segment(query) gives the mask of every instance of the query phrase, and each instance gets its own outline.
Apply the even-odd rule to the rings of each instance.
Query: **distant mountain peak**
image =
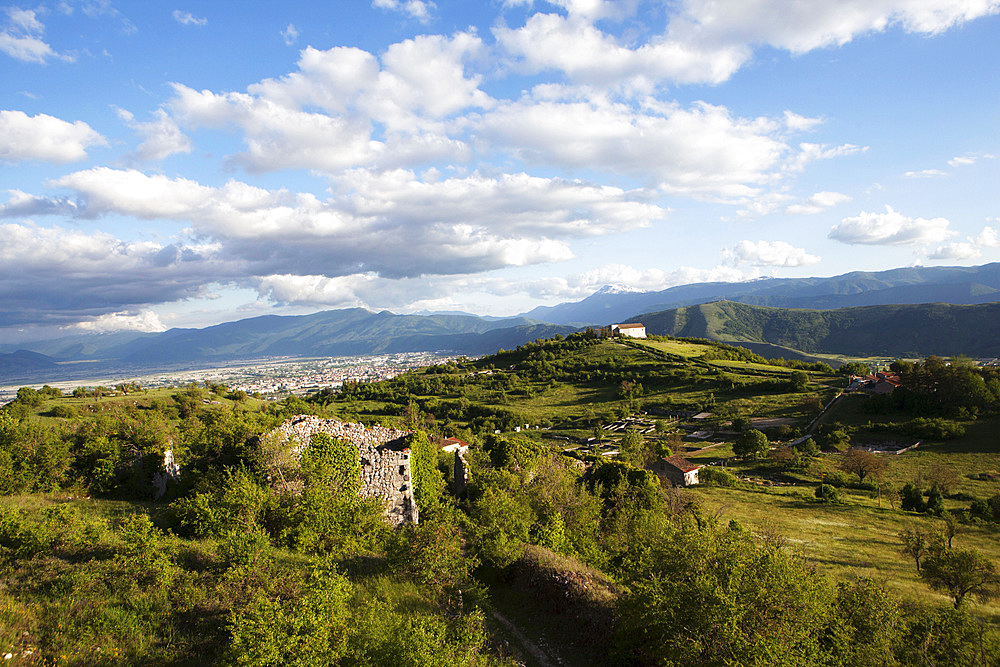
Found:
[[[644,293],[646,290],[637,290],[623,284],[607,284],[598,290],[595,295],[633,294],[638,293]]]

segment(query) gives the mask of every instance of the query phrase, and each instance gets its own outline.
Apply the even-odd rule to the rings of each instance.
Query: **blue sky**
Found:
[[[77,332],[200,326],[268,313],[293,314],[353,306],[407,312],[450,309],[501,316],[586,296],[607,284],[650,291],[690,282],[836,274],[911,265],[972,265],[1000,260],[1000,0],[849,0],[819,3],[777,0],[431,2],[412,0],[277,3],[44,0],[0,6],[0,341]]]

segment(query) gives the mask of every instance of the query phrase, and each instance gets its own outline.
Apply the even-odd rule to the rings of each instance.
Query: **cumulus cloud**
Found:
[[[267,79],[249,87],[247,93],[199,91],[174,83],[175,96],[169,105],[175,116],[190,127],[235,127],[241,130],[248,150],[235,159],[253,172],[290,168],[308,168],[335,171],[355,166],[400,166],[445,158],[461,158],[465,143],[448,136],[444,120],[463,110],[490,107],[493,100],[479,88],[481,75],[467,75],[465,61],[482,49],[482,40],[468,32],[452,36],[426,35],[391,45],[379,59],[364,50],[340,46],[323,52],[310,47],[302,51],[298,71],[278,79]]]
[[[829,238],[850,244],[915,246],[941,242],[955,233],[949,229],[950,222],[944,218],[923,219],[907,217],[887,206],[885,213],[861,212],[858,216],[845,218],[833,228],[829,234]]]
[[[797,248],[784,241],[756,241],[742,240],[732,248],[723,250],[723,256],[734,265],[747,264],[760,267],[765,266],[796,267],[813,265],[821,261],[820,257],[810,254],[803,248]]]
[[[205,26],[208,22],[207,18],[194,16],[192,13],[180,10],[173,10],[172,15],[175,21],[182,25],[189,26]]]
[[[559,70],[577,82],[595,85],[647,85],[662,80],[684,83],[719,83],[726,80],[751,59],[755,48],[768,46],[799,54],[820,48],[843,45],[860,36],[895,28],[919,34],[934,34],[973,19],[1000,11],[997,0],[889,0],[877,3],[856,0],[834,3],[802,3],[795,0],[687,0],[673,5],[664,32],[647,32],[627,42],[602,30],[596,22],[609,15],[603,2],[560,2],[566,14],[533,13],[521,27],[500,26],[494,29],[498,42],[528,71]]]
[[[198,295],[203,291],[205,285],[217,281],[224,282],[242,277],[242,267],[213,257],[211,247],[186,244],[163,245],[148,241],[123,241],[105,233],[40,227],[30,223],[0,225],[0,304],[0,326],[30,323],[69,325],[130,307],[174,301]]]
[[[974,259],[980,257],[984,248],[993,248],[1000,247],[1000,236],[994,228],[986,226],[976,237],[968,236],[964,242],[953,242],[940,246],[928,255],[929,260],[961,260]]]
[[[372,6],[378,8],[387,10],[400,12],[418,20],[422,23],[428,23],[432,17],[431,13],[436,7],[435,3],[428,0],[372,0]]]
[[[143,122],[136,121],[133,114],[123,109],[117,109],[118,117],[144,140],[138,147],[134,156],[140,160],[160,160],[177,153],[190,153],[192,149],[191,141],[179,128],[172,118],[162,109],[156,109],[153,121]]]
[[[651,89],[658,80],[666,79],[684,83],[719,83],[729,78],[750,56],[750,49],[743,45],[704,46],[693,41],[655,39],[636,48],[620,44],[615,37],[604,32],[592,23],[594,17],[575,12],[567,16],[537,13],[528,18],[524,26],[517,28],[498,26],[493,31],[498,43],[509,53],[518,58],[523,70],[538,72],[551,69],[564,72],[574,81],[587,84],[619,87],[623,82],[638,89]]]
[[[44,41],[44,24],[38,19],[36,10],[30,10],[13,7],[6,7],[1,10],[5,16],[3,23],[0,27],[0,51],[11,57],[24,62],[44,64],[53,59],[71,62],[76,59],[70,54],[61,54],[54,51],[50,45]]]
[[[585,183],[512,174],[491,177],[475,174],[465,177],[424,181],[405,169],[390,172],[354,171],[345,176],[349,193],[323,201],[310,194],[258,188],[234,180],[217,189],[186,179],[104,167],[71,173],[53,181],[51,186],[73,190],[74,197],[50,198],[14,193],[6,206],[20,214],[58,212],[89,220],[108,214],[191,222],[193,234],[222,243],[221,255],[246,262],[254,275],[293,273],[338,276],[370,271],[391,277],[484,272],[491,269],[565,260],[573,256],[566,241],[646,226],[668,214],[667,210],[646,201],[645,193]]]
[[[795,215],[814,214],[821,212],[826,209],[848,201],[853,200],[850,196],[842,193],[827,191],[823,191],[814,194],[802,203],[791,205],[786,208],[786,213]]]
[[[517,102],[502,105],[485,115],[479,127],[479,136],[505,147],[524,160],[584,170],[596,164],[608,170],[652,180],[651,184],[674,194],[705,197],[744,197],[756,193],[755,186],[771,181],[782,157],[790,148],[780,135],[781,123],[763,118],[734,118],[726,108],[702,103],[685,108],[675,104],[650,104],[642,111],[625,104],[600,101],[552,101],[524,99]]]
[[[64,328],[76,329],[93,332],[135,331],[146,332],[160,332],[167,329],[152,310],[145,310],[138,313],[127,311],[108,313],[89,320],[70,325]]]
[[[287,27],[280,33],[286,45],[290,46],[296,42],[300,33],[293,24],[289,23]]]
[[[81,160],[87,157],[86,149],[91,146],[107,144],[106,140],[86,123],[82,121],[69,122],[44,114],[30,116],[19,110],[0,110],[0,160],[15,162],[34,160],[61,164]]]

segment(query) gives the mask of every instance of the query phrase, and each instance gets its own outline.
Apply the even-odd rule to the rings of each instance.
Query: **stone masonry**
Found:
[[[348,423],[335,420],[302,415],[288,419],[273,432],[293,443],[293,453],[297,456],[308,446],[314,434],[325,433],[336,439],[349,442],[357,448],[359,455],[359,465],[362,484],[359,494],[365,497],[376,497],[385,500],[387,520],[394,526],[418,522],[418,513],[413,494],[410,461],[410,452],[403,439],[412,432],[379,426],[366,427],[362,424]]]

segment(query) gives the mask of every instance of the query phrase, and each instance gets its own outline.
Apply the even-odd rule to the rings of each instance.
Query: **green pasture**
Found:
[[[707,345],[676,340],[636,340],[634,342],[642,346],[651,348],[667,354],[689,359],[701,356],[711,348]]]
[[[728,488],[694,487],[690,490],[699,500],[707,514],[725,522],[735,519],[759,534],[777,534],[787,539],[787,548],[797,550],[817,565],[819,571],[844,581],[861,575],[883,579],[903,597],[942,604],[949,602],[947,598],[932,591],[918,576],[913,560],[902,554],[898,534],[908,528],[943,529],[944,521],[938,518],[893,510],[884,497],[882,509],[875,507],[871,498],[861,505],[859,495],[847,492],[845,504],[827,504],[814,502],[811,487],[775,487],[764,493]],[[995,561],[1000,560],[1000,536],[990,527],[964,526],[954,540],[955,547],[978,549]],[[975,606],[978,612],[995,622],[1000,620],[1000,601]]]

